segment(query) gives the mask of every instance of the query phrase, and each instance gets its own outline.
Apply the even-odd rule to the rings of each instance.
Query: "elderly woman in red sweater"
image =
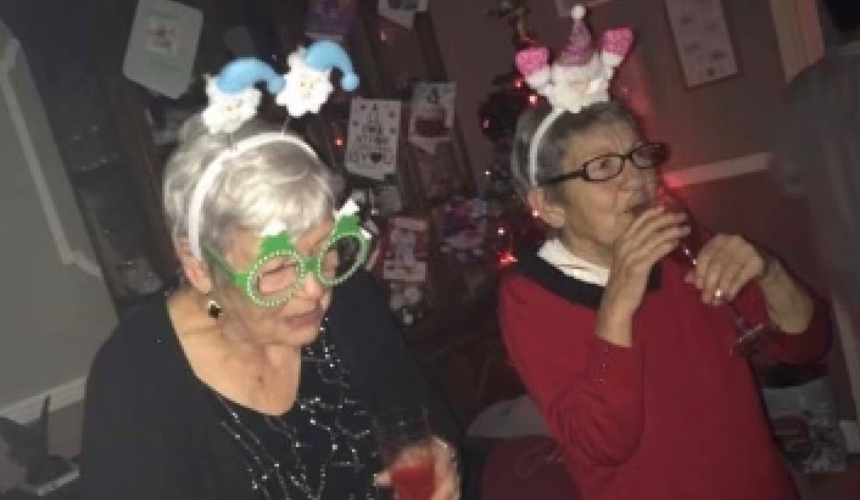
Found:
[[[583,500],[680,499],[782,500],[796,497],[791,478],[771,437],[748,359],[731,353],[739,334],[726,301],[752,323],[770,322],[774,332],[757,343],[759,354],[781,362],[804,363],[824,357],[829,344],[827,311],[779,262],[740,236],[714,235],[685,263],[669,257],[692,229],[685,214],[658,207],[640,209],[654,194],[657,179],[654,168],[663,157],[664,147],[644,140],[631,113],[595,84],[562,91],[568,54],[564,54],[548,69],[538,48],[519,53],[517,63],[529,83],[547,96],[549,102],[528,110],[519,120],[514,142],[513,175],[524,196],[553,233],[536,255],[523,255],[503,280],[500,292],[500,323],[510,357],[563,451],[569,472]],[[612,60],[606,45],[597,66]],[[605,84],[612,72],[605,72],[600,77]]]

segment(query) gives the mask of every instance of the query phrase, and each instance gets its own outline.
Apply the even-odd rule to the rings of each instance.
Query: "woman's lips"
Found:
[[[310,326],[316,326],[320,321],[322,313],[321,308],[317,307],[309,311],[295,314],[291,314],[285,317],[284,321],[291,326],[300,328]]]

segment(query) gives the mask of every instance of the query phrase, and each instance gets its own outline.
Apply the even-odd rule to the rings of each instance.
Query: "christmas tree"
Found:
[[[492,79],[490,92],[479,107],[478,115],[483,133],[494,144],[494,156],[485,172],[486,178],[484,195],[488,206],[488,219],[490,230],[490,247],[500,265],[504,266],[514,261],[516,252],[536,248],[544,240],[544,232],[539,219],[529,209],[525,202],[519,198],[514,188],[510,167],[512,142],[517,120],[524,110],[538,103],[538,95],[529,88],[514,66],[507,72],[496,76]],[[506,20],[514,32],[512,40],[517,51],[535,44],[534,38],[526,23],[529,10],[525,0],[502,0],[486,13],[490,16]]]

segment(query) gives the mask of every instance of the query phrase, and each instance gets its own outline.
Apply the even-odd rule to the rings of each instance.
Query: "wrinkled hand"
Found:
[[[614,244],[614,256],[609,281],[606,288],[604,299],[614,302],[614,307],[618,307],[631,314],[637,309],[643,297],[649,274],[655,263],[671,252],[677,245],[680,239],[690,233],[690,227],[686,223],[687,215],[682,212],[667,212],[663,207],[653,207],[643,212]]]
[[[717,234],[706,243],[698,254],[696,268],[687,275],[686,281],[696,286],[701,291],[701,298],[704,303],[714,305],[733,301],[742,288],[752,280],[761,278],[766,274],[768,258],[764,254],[742,237],[734,235]]]
[[[432,447],[432,453],[434,460],[434,468],[436,488],[430,500],[459,500],[461,495],[460,486],[460,480],[457,466],[456,453],[453,448],[444,441],[438,438],[433,438]],[[390,470],[384,470],[376,476],[376,484],[380,486],[387,487],[391,487],[391,475]]]

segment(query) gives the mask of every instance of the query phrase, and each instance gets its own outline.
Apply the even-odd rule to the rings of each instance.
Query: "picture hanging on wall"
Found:
[[[387,175],[396,174],[397,148],[400,130],[401,102],[393,100],[365,99],[356,98],[352,99],[345,164],[348,171],[360,176],[380,181]]]
[[[410,111],[409,130],[409,142],[429,153],[433,153],[439,143],[450,141],[454,122],[456,83],[426,83],[422,82],[415,85]]]
[[[185,93],[191,81],[194,60],[197,54],[197,47],[203,23],[203,15],[200,10],[169,0],[141,0],[138,4],[123,64],[123,74],[131,80],[147,88],[173,98],[177,98]]]
[[[721,0],[664,0],[685,81],[688,87],[695,87],[734,76],[738,73],[738,65],[723,7]]]

